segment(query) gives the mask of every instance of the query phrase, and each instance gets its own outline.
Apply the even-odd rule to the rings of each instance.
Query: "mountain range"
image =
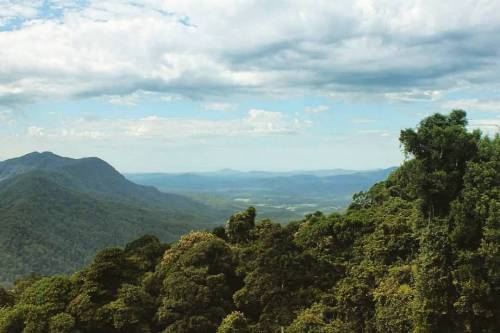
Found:
[[[353,194],[370,188],[374,183],[384,180],[395,168],[361,171],[339,169],[308,171],[273,172],[257,171],[244,172],[228,169],[212,172],[126,174],[125,176],[136,183],[155,187],[164,192],[180,194],[223,208],[229,207],[233,210],[241,210],[251,205],[259,208],[259,216],[263,218],[270,218],[285,222],[294,219],[300,219],[306,214],[316,210],[328,212],[344,209],[350,202]]]

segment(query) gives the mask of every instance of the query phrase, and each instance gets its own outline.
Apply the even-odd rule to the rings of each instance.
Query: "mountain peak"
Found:
[[[40,168],[58,166],[61,164],[72,160],[73,159],[63,157],[55,154],[51,152],[47,151],[41,152],[35,151],[19,157],[4,161],[3,164],[20,164],[31,167]]]
[[[49,158],[62,158],[62,157],[53,153],[49,151],[37,152],[39,151],[35,151],[30,153],[29,153],[19,157],[17,158],[22,159],[30,159]]]
[[[94,179],[105,177],[123,178],[117,171],[104,161],[95,157],[76,159],[60,156],[48,151],[41,152],[35,151],[25,155],[0,162],[0,181],[7,178],[36,170],[50,172],[67,173],[71,173],[72,177],[81,178],[85,175]]]

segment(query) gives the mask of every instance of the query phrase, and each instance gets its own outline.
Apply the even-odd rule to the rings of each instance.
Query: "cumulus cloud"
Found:
[[[43,128],[35,126],[29,126],[27,130],[27,136],[32,137],[40,137],[45,136],[45,133]]]
[[[39,9],[44,2],[40,0],[24,0],[16,1],[4,0],[0,0],[0,28],[17,20],[31,19],[36,17]]]
[[[0,0],[0,20],[3,30],[0,34],[0,103],[7,105],[47,98],[81,98],[106,95],[123,97],[140,90],[194,98],[216,97],[238,94],[346,93],[375,94],[402,101],[435,99],[437,92],[455,88],[465,83],[477,86],[497,87],[499,83],[500,57],[500,1],[442,1],[437,4],[433,0],[396,2],[359,0],[345,1],[242,2],[225,0],[215,1],[160,1],[156,0],[134,1],[102,0],[94,1],[46,1],[48,10],[41,8],[41,2]],[[15,20],[20,24],[10,28]]]

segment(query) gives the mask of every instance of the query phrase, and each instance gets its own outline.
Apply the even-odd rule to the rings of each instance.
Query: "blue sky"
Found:
[[[414,127],[424,116],[457,108],[468,110],[471,128],[479,128],[490,135],[497,133],[500,125],[500,1],[400,1],[206,1],[22,1],[0,0],[0,160],[35,151],[50,151],[70,157],[99,156],[124,172],[213,170],[227,168],[246,170],[283,170],[339,168],[358,169],[380,168],[399,164],[404,158],[397,140],[401,128]]]

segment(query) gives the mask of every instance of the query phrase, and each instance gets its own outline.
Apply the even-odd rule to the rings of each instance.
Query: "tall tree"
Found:
[[[466,169],[467,162],[473,160],[477,157],[478,145],[480,138],[480,132],[476,131],[471,133],[467,131],[467,124],[466,113],[461,110],[454,110],[448,115],[436,114],[421,121],[416,131],[412,128],[401,131],[400,140],[406,153],[413,155],[418,163],[414,178],[419,196],[422,200],[422,207],[424,214],[428,217],[441,217],[446,215],[450,208],[450,202],[455,199],[463,188],[463,183],[462,179]]]

